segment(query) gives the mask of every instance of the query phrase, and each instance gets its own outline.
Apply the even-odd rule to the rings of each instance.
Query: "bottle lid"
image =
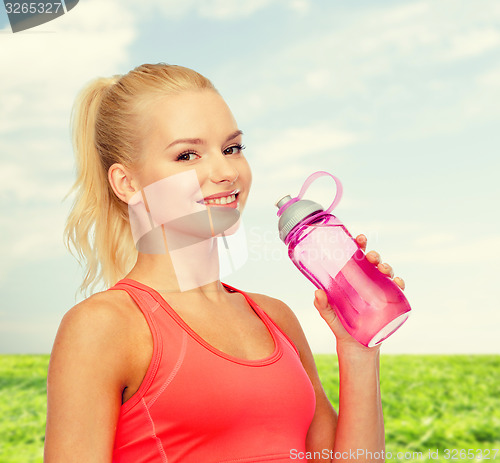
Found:
[[[341,198],[342,194],[342,185],[339,179],[330,173],[323,171],[319,171],[310,175],[304,183],[297,197],[292,198],[289,194],[276,201],[275,206],[279,208],[277,215],[280,217],[278,225],[280,238],[283,242],[294,227],[311,215],[321,212],[329,213],[337,205]],[[313,201],[302,199],[306,191],[309,187],[311,183],[323,176],[328,176],[334,179],[336,186],[336,194],[332,202],[326,210],[319,204]]]
[[[278,224],[279,233],[280,239],[284,242],[286,238],[293,228],[308,217],[324,210],[320,204],[310,200],[299,200],[294,202],[282,211]],[[293,200],[290,195],[287,195],[275,202],[275,206],[281,209]]]

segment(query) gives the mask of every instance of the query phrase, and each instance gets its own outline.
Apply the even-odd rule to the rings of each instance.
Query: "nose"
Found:
[[[228,182],[229,184],[233,184],[239,176],[239,172],[223,153],[215,153],[211,158],[210,174],[210,178],[212,182],[217,183]]]

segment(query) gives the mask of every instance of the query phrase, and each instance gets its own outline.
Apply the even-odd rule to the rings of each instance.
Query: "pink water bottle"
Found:
[[[402,291],[391,278],[379,271],[377,267],[367,260],[364,253],[339,219],[329,212],[340,202],[342,194],[342,185],[336,177],[320,170],[307,178],[298,196],[292,199],[289,194],[277,201],[280,239],[288,246],[289,256],[298,269],[317,287],[325,291],[331,306],[335,308],[338,316],[346,330],[360,343],[369,347],[377,345],[397,330],[407,320],[411,308]],[[313,181],[324,175],[334,178],[337,189],[335,199],[325,211],[318,203],[303,198],[304,193]]]

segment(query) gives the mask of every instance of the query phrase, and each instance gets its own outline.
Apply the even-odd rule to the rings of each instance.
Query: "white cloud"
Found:
[[[26,130],[26,136],[8,136],[0,137],[0,200],[6,210],[12,206],[9,202],[26,205],[34,202],[39,203],[59,203],[70,188],[74,180],[74,158],[69,140],[69,133],[54,130],[47,131],[32,131]],[[4,198],[9,198],[6,204]]]
[[[343,147],[358,142],[355,134],[340,131],[323,124],[318,124],[300,128],[289,127],[278,131],[257,134],[255,144],[250,140],[247,156],[254,175],[252,189],[248,202],[246,215],[249,215],[250,223],[267,228],[271,222],[274,230],[276,220],[275,215],[276,210],[272,207],[275,201],[287,194],[296,196],[307,177],[314,172],[321,170],[326,170],[335,174],[335,168],[347,161],[338,151]],[[317,202],[326,208],[333,200],[336,190],[334,181],[329,177],[318,178],[305,193],[307,198]],[[347,199],[342,201],[343,208],[353,207],[353,201]]]
[[[59,255],[67,255],[68,252],[63,243],[63,233],[67,210],[61,205],[51,205],[41,206],[36,204],[29,207],[5,209],[0,218],[1,239],[0,244],[0,254],[2,258],[0,265],[0,280],[4,277],[12,267],[31,265],[32,262],[52,258]]]
[[[500,47],[500,31],[490,26],[485,27],[485,23],[490,24],[496,19],[500,19],[500,10],[495,1],[485,1],[480,9],[475,5],[463,2],[443,1],[438,4],[427,2],[413,2],[408,5],[377,9],[361,15],[358,23],[355,28],[349,28],[341,31],[342,36],[348,36],[353,40],[348,42],[347,51],[362,55],[368,55],[382,52],[390,55],[411,58],[410,63],[440,62],[441,59],[454,60],[472,57]],[[325,35],[331,44],[342,42],[335,32]],[[364,31],[359,40],[355,40],[355,31]]]
[[[453,37],[451,43],[448,56],[449,59],[460,59],[478,56],[490,50],[500,49],[500,31],[492,28],[487,28],[485,29],[475,29]]]
[[[476,81],[479,86],[496,87],[498,91],[500,87],[500,67],[492,69],[478,75]]]
[[[430,8],[428,2],[422,1],[418,1],[405,5],[400,5],[390,8],[385,9],[380,15],[373,16],[373,24],[383,28],[390,25],[398,25],[405,21],[413,21],[420,16],[429,12]]]
[[[128,56],[128,47],[136,34],[133,18],[129,12],[123,9],[118,1],[112,0],[101,2],[97,0],[89,0],[81,3],[75,9],[55,20],[40,26],[33,30],[14,34],[5,34],[1,36],[0,59],[2,63],[2,80],[0,84],[0,94],[5,96],[5,104],[0,105],[0,126],[4,130],[24,130],[28,127],[67,127],[70,109],[77,92],[86,81],[98,75],[107,75],[116,72],[119,66],[124,64]]]
[[[328,160],[327,165],[338,165],[344,162],[343,156],[338,152],[342,148],[358,142],[359,136],[353,133],[340,130],[329,124],[323,123],[319,123],[303,127],[289,126],[279,130],[265,130],[253,135],[255,142],[250,138],[247,156],[251,166],[257,173],[254,179],[249,205],[258,205],[273,203],[278,197],[288,193],[298,194],[300,187],[305,180],[307,176],[318,170],[325,170],[325,160]],[[333,180],[331,178],[318,180],[311,189],[316,198],[330,198],[334,193]],[[325,199],[320,203],[327,203]]]
[[[14,201],[19,204],[26,204],[30,202],[34,202],[59,203],[70,188],[72,179],[69,175],[67,179],[61,178],[56,180],[46,179],[51,170],[46,168],[41,173],[39,169],[26,167],[20,164],[8,163],[0,163],[0,199],[2,200],[4,212],[13,206],[3,201]]]
[[[273,47],[260,46],[258,57],[240,56],[236,64],[246,70],[236,77],[225,70],[214,69],[212,77],[236,112],[235,116],[244,128],[269,125],[275,126],[292,115],[298,120],[302,110],[306,116],[314,111],[316,119],[331,120],[333,126],[364,133],[364,140],[377,139],[376,130],[383,129],[390,139],[412,140],[462,131],[472,123],[478,125],[483,121],[487,124],[500,117],[500,109],[496,104],[499,85],[494,60],[484,60],[481,65],[470,65],[470,59],[479,56],[487,57],[500,48],[494,23],[500,21],[500,9],[495,1],[485,1],[480,9],[469,3],[444,0],[438,4],[425,1],[398,4],[369,6],[359,9],[311,6],[307,19],[316,26],[308,32],[284,38],[283,42],[273,42]],[[329,18],[336,19],[330,27]],[[389,120],[394,126],[389,131]]]
[[[160,13],[168,20],[178,20],[187,16],[195,14],[201,17],[221,21],[250,16],[256,12],[265,9],[272,5],[281,3],[281,0],[250,0],[243,2],[236,0],[186,0],[182,1],[172,0],[152,0],[145,2],[137,2],[133,0],[124,0],[123,4],[146,17],[152,14],[156,15]],[[296,6],[296,8],[303,8],[303,6]]]
[[[67,173],[73,162],[69,141],[69,121],[71,108],[77,93],[88,80],[96,76],[114,74],[128,59],[128,47],[136,34],[133,16],[121,6],[119,1],[111,0],[103,3],[98,0],[87,0],[63,16],[30,31],[1,35],[0,60],[2,64],[2,79],[0,83],[0,93],[2,100],[0,107],[0,150],[3,168],[0,192],[16,190],[20,199],[42,195],[54,186],[53,182],[47,182],[47,174],[56,172]]]
[[[495,264],[500,261],[500,236],[495,235],[491,236],[486,235],[473,240],[455,239],[450,242],[445,243],[443,236],[436,240],[436,235],[430,235],[423,238],[417,238],[413,246],[410,245],[405,251],[398,253],[398,260],[402,262],[423,263],[445,265],[486,263],[486,262]]]
[[[14,129],[19,127],[19,124],[14,120],[9,117],[13,114],[19,114],[23,112],[22,106],[25,99],[20,90],[16,91],[12,89],[10,92],[3,92],[2,97],[2,107],[0,110],[0,133],[6,133]]]
[[[199,16],[221,20],[248,16],[276,2],[276,0],[247,0],[243,2],[232,0],[211,0],[203,2],[198,2],[197,12],[201,15]]]
[[[261,134],[260,139],[265,141],[254,147],[255,156],[258,161],[264,162],[270,166],[278,164],[282,165],[300,160],[307,162],[315,157],[327,155],[335,156],[335,150],[352,144],[358,141],[358,137],[353,133],[337,129],[332,125],[323,122],[308,126],[289,127],[267,134]]]
[[[413,98],[410,102],[418,102],[434,93],[429,92],[436,81],[436,71],[440,74],[440,80],[445,88],[455,88],[457,84],[462,85],[467,76],[479,71],[479,67],[469,67],[459,74],[447,71],[451,61],[465,63],[467,59],[500,50],[500,32],[491,25],[500,19],[500,10],[495,1],[485,1],[479,9],[476,5],[444,1],[439,4],[421,1],[405,5],[384,7],[380,6],[351,10],[342,10],[334,27],[324,27],[330,15],[336,14],[333,7],[315,20],[316,28],[309,34],[292,41],[286,48],[279,50],[261,50],[259,71],[250,76],[254,93],[259,95],[265,107],[260,106],[260,111],[271,110],[275,107],[297,106],[297,102],[313,98],[315,92],[327,98],[352,102],[352,98],[367,100],[390,94],[394,88],[399,88],[397,96],[404,92],[404,96]],[[378,101],[384,108],[391,105],[381,102],[379,97]]]
[[[427,234],[420,236],[415,240],[415,244],[419,247],[426,248],[424,247],[431,246],[446,245],[454,242],[457,238],[456,234],[448,233],[450,232],[439,232]]]
[[[332,78],[331,71],[327,69],[316,69],[318,70],[311,71],[306,74],[305,79],[309,87],[316,89],[323,89],[327,87],[331,81]]]
[[[310,11],[311,7],[311,5],[310,1],[306,0],[288,0],[287,2],[287,6],[292,10],[300,14],[304,14]]]

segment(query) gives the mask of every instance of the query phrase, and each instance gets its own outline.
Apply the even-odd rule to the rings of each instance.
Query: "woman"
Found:
[[[49,366],[47,431],[45,445],[45,462],[180,462],[329,461],[333,459],[362,459],[385,449],[379,382],[379,347],[367,348],[353,340],[340,324],[323,291],[316,290],[314,304],[336,337],[340,371],[339,415],[335,411],[324,393],[307,340],[294,314],[283,302],[260,294],[246,293],[219,282],[214,236],[235,227],[246,202],[251,184],[251,171],[242,151],[242,134],[224,100],[208,80],[192,70],[173,65],[142,65],[123,76],[96,80],[81,92],[75,106],[73,130],[78,167],[77,196],[64,233],[88,264],[83,290],[102,279],[111,287],[80,302],[63,317],[55,342]],[[392,267],[380,263],[380,256],[372,250],[367,256],[381,271],[392,276]],[[355,239],[365,250],[366,238],[361,235]],[[171,213],[180,203],[192,208]],[[143,227],[146,216],[152,221],[149,231]]]

